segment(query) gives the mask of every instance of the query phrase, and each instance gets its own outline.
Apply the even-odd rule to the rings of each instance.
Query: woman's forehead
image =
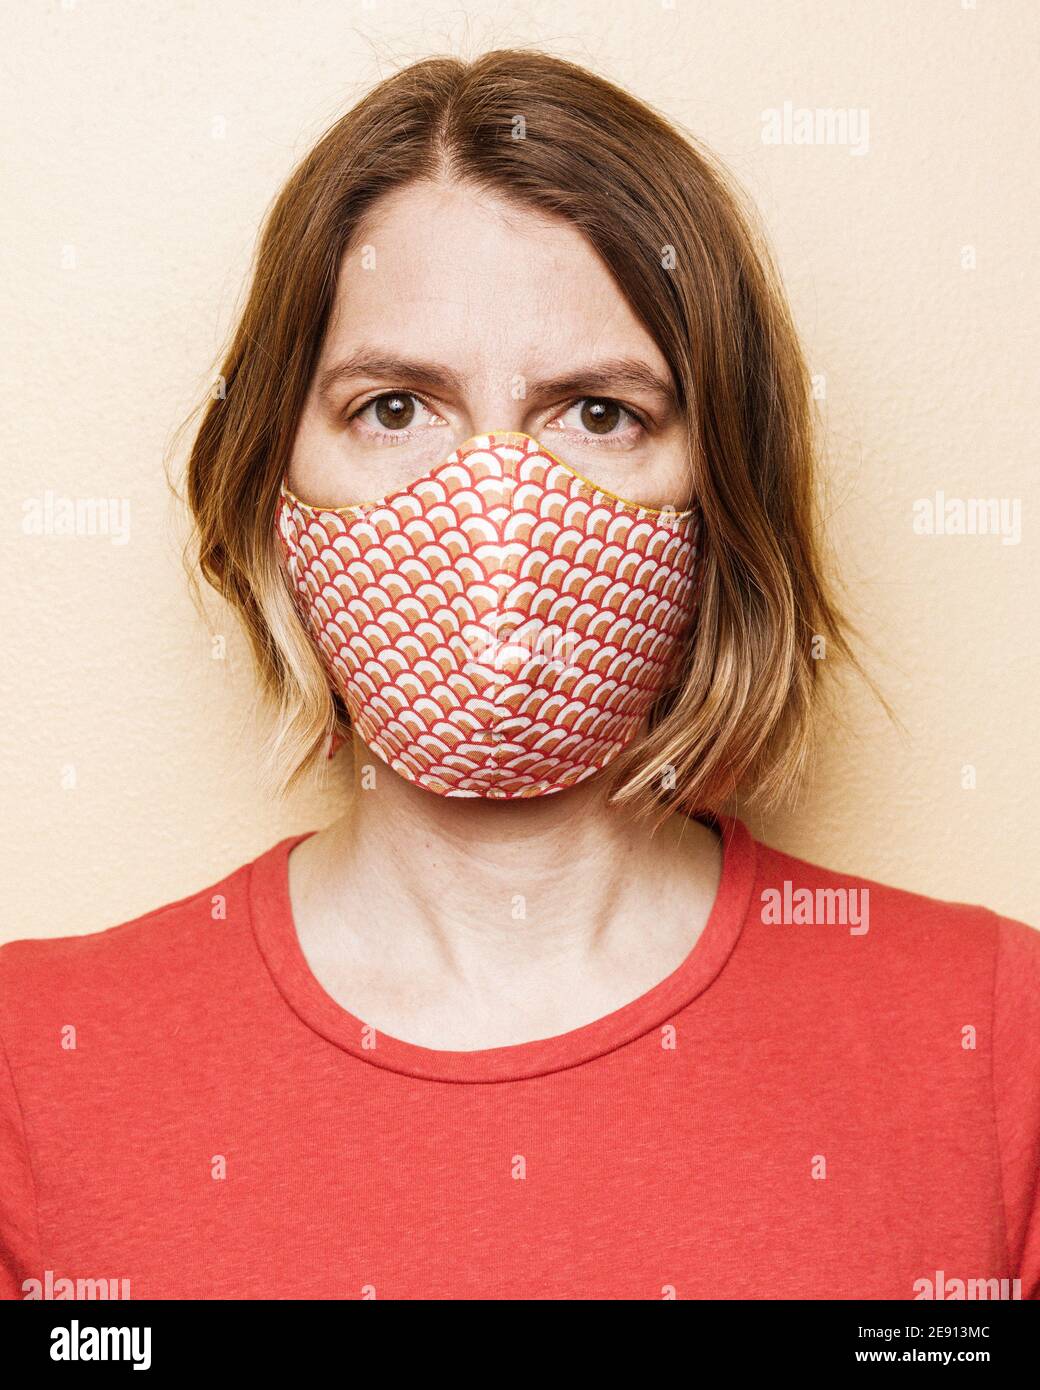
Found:
[[[341,259],[335,302],[326,338],[324,357],[346,355],[375,340],[401,358],[435,355],[469,377],[484,364],[498,371],[554,375],[579,357],[618,358],[634,355],[664,371],[666,365],[661,353],[591,244],[573,225],[468,186],[420,182],[397,191],[376,205]]]

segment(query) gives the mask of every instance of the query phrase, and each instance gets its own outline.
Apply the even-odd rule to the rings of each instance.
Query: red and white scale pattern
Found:
[[[578,475],[527,435],[505,432],[471,438],[432,471],[378,501],[337,509],[311,507],[282,486],[278,525],[286,571],[298,605],[363,741],[401,775],[441,795],[521,798],[560,791],[594,775],[633,738],[669,676],[694,618],[699,511],[656,511],[612,496]]]

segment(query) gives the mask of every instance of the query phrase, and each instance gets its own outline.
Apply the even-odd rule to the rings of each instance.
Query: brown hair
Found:
[[[279,488],[333,303],[341,258],[369,208],[386,192],[421,178],[464,181],[574,224],[595,248],[669,363],[687,419],[695,490],[703,518],[699,616],[681,679],[656,706],[647,732],[612,765],[611,799],[638,812],[718,810],[739,786],[774,802],[793,785],[810,751],[822,640],[827,657],[851,657],[845,625],[827,589],[817,537],[814,433],[809,376],[776,269],[744,199],[712,155],[632,96],[580,67],[537,52],[502,50],[465,62],[444,57],[419,62],[384,81],[329,129],[290,177],[266,219],[248,300],[221,370],[222,390],[208,404],[190,456],[187,481],[201,573],[240,613],[264,684],[280,710],[271,755],[282,790],[319,759],[332,730],[347,731],[348,717],[295,610],[277,559],[274,520]]]

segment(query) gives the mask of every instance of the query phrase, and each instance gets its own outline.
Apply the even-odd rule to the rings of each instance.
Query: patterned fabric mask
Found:
[[[384,762],[417,785],[441,795],[510,799],[550,794],[575,785],[605,768],[639,732],[644,719],[670,680],[695,614],[699,510],[658,510],[620,499],[583,478],[524,433],[502,432],[471,438],[434,469],[379,500],[339,508],[311,507],[282,484],[278,520],[285,569],[300,612],[361,738]]]

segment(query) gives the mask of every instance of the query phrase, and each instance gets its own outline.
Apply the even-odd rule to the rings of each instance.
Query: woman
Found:
[[[202,572],[242,617],[279,719],[271,758],[286,785],[349,737],[353,797],[336,825],[286,839],[206,890],[94,936],[11,943],[0,952],[4,1040],[2,1262],[8,1297],[44,1296],[101,1278],[134,1298],[899,1298],[1040,1295],[1040,1218],[1037,1214],[1040,937],[1022,924],[816,867],[760,845],[724,808],[737,789],[776,800],[806,762],[821,663],[850,655],[817,549],[808,376],[775,273],[720,169],[645,107],[587,72],[536,53],[498,52],[472,62],[424,61],[383,83],[327,133],[293,175],[267,220],[251,295],[194,445],[187,479]]]

